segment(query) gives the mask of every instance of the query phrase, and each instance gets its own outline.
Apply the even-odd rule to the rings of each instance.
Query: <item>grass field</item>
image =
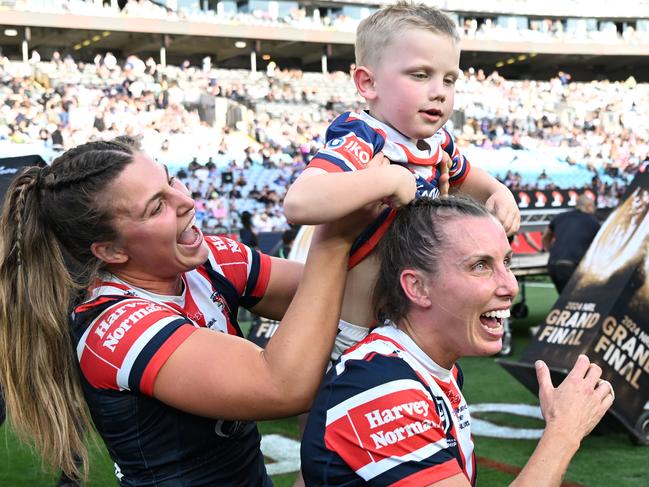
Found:
[[[640,487],[649,486],[649,448],[633,446],[624,432],[599,436],[592,435],[583,442],[581,449],[573,461],[566,477],[566,485],[596,487]],[[490,358],[468,358],[461,361],[465,376],[465,394],[469,404],[490,403],[515,403],[538,404],[537,399]],[[536,441],[530,440],[506,440],[475,436],[479,468],[478,485],[484,487],[507,485],[511,481],[533,451]],[[54,486],[56,474],[43,469],[38,459],[25,446],[20,444],[5,424],[0,430],[0,487],[29,487]],[[528,318],[513,321],[514,342],[513,359],[521,355],[529,338],[529,327],[542,321],[547,311],[557,298],[554,290],[543,282],[534,281],[527,285],[527,303],[530,309]],[[93,487],[116,486],[112,463],[102,447],[93,450],[90,479],[88,485]],[[541,421],[500,413],[484,413],[478,416],[496,424],[525,428],[542,428]],[[260,423],[261,434],[278,434],[297,439],[297,422],[295,418],[283,420]],[[296,475],[292,473],[273,477],[276,487],[290,487]]]

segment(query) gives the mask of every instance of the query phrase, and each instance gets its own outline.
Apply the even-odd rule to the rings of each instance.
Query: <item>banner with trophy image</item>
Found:
[[[637,175],[617,208],[604,223],[568,284],[550,311],[518,363],[502,360],[498,362],[531,390],[537,390],[533,364],[536,359],[543,359],[558,377],[570,369],[581,352],[603,369],[602,377],[613,385],[616,395],[610,414],[626,427],[640,443],[649,444],[649,412],[645,409],[649,396],[649,173],[645,172]]]

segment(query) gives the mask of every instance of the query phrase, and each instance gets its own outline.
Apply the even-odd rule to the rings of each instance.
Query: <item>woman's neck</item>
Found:
[[[183,289],[183,283],[181,275],[179,275],[172,279],[165,279],[153,278],[149,276],[144,277],[122,272],[114,272],[108,271],[118,279],[130,286],[135,287],[154,294],[176,296],[182,295]]]
[[[434,362],[445,369],[450,370],[459,357],[450,351],[442,341],[438,339],[434,331],[428,328],[424,329],[412,324],[417,322],[410,317],[403,317],[395,326],[404,333]]]

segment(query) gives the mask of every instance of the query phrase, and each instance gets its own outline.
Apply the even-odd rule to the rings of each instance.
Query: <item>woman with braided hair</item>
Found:
[[[82,432],[97,428],[115,464],[121,486],[271,485],[259,447],[260,439],[254,420],[293,415],[308,409],[324,371],[336,332],[349,249],[355,228],[362,228],[366,214],[353,215],[341,223],[318,228],[306,265],[271,258],[230,239],[203,236],[195,224],[194,203],[184,186],[127,140],[119,139],[108,142],[90,142],[66,152],[46,168],[29,167],[15,178],[7,193],[2,216],[3,234],[0,251],[0,382],[4,387],[9,419],[20,436],[32,443],[48,462],[74,477],[84,476],[77,466],[79,458],[87,470],[87,452]],[[264,351],[243,338],[236,319],[239,305],[272,319],[282,319],[282,324]]]

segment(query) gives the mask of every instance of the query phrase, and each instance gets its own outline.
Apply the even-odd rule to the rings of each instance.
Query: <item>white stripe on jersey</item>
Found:
[[[359,113],[350,113],[351,116],[362,120],[374,129],[378,129],[387,134],[387,139],[382,150],[385,156],[391,161],[395,162],[408,163],[408,158],[404,150],[397,144],[402,144],[416,157],[420,159],[429,159],[434,156],[438,156],[431,161],[431,166],[439,163],[442,159],[441,143],[445,142],[446,137],[441,129],[432,136],[424,140],[428,144],[429,149],[420,150],[417,146],[415,141],[410,139],[391,127],[381,122],[365,112]]]
[[[342,417],[347,415],[348,411],[364,404],[370,401],[384,396],[393,392],[398,392],[409,389],[415,389],[421,391],[429,400],[433,401],[431,395],[420,382],[410,379],[401,379],[382,384],[378,386],[360,393],[338,404],[327,411],[326,424],[328,426]]]
[[[419,449],[404,455],[388,457],[376,462],[369,463],[355,472],[361,477],[367,481],[393,468],[410,461],[421,461],[435,454],[440,451],[448,448],[448,444],[446,438],[442,439],[434,443],[429,444]]]
[[[94,325],[98,318],[96,318],[86,329],[80,339],[76,347],[77,359],[81,363],[81,358],[85,347],[87,338]]]
[[[192,299],[202,314],[206,327],[227,333],[227,323],[226,312],[219,309],[211,297],[214,292],[214,288],[210,280],[205,278],[200,272],[194,270],[184,274],[187,281],[187,286],[184,305],[187,306],[188,298]]]
[[[168,324],[183,317],[179,315],[175,315],[158,320],[146,329],[146,331],[139,336],[132,345],[124,358],[121,366],[118,371],[116,381],[121,390],[130,390],[128,382],[129,376],[133,365],[140,353],[157,333]]]

